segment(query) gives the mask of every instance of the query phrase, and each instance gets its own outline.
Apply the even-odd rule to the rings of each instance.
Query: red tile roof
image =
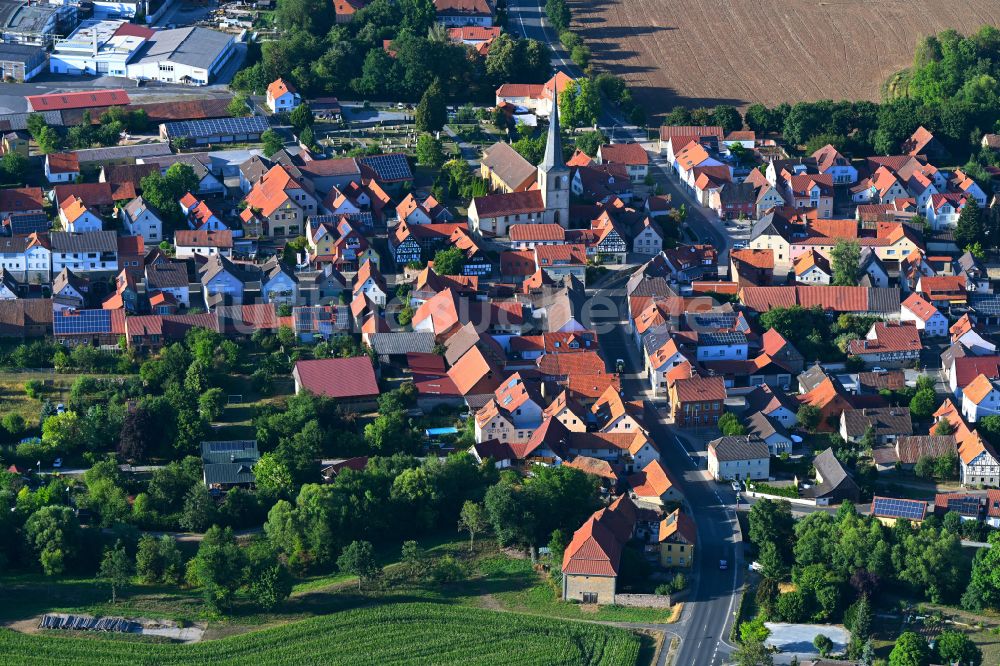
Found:
[[[553,223],[539,223],[537,224],[515,224],[510,226],[509,231],[509,236],[512,241],[564,241],[566,236],[565,231],[560,225]]]
[[[356,398],[375,397],[380,393],[371,360],[365,356],[348,358],[338,358],[298,361],[295,366],[302,388],[318,395],[334,398]]]
[[[126,91],[121,89],[102,90],[83,92],[54,93],[26,96],[31,111],[48,111],[89,107],[99,107],[121,105],[128,105],[130,100]]]
[[[922,347],[919,332],[914,323],[910,322],[896,323],[876,322],[873,327],[876,339],[862,339],[852,340],[849,345],[849,354],[856,355],[895,352],[919,352]]]
[[[684,403],[689,402],[724,401],[726,397],[726,391],[724,379],[716,376],[706,377],[693,376],[689,378],[680,378],[675,383],[676,394],[679,402]]]
[[[900,304],[923,321],[927,323],[935,314],[939,314],[938,310],[930,303],[923,298],[918,293],[914,292]]]
[[[624,495],[607,508],[596,512],[575,532],[572,540],[564,552],[562,570],[565,575],[583,575],[612,577],[617,576],[622,549],[631,536],[636,519],[636,511],[634,505],[627,495]]]
[[[541,192],[537,190],[499,194],[493,194],[481,197],[476,197],[472,200],[479,218],[493,218],[518,214],[539,213],[545,210]]]
[[[47,155],[47,159],[50,173],[79,173],[79,161],[76,153],[52,153]]]
[[[608,144],[600,147],[599,153],[603,162],[612,163],[616,163],[635,166],[638,165],[647,165],[649,162],[648,154],[641,144],[629,142],[631,143]]]
[[[232,248],[233,244],[232,232],[228,230],[220,231],[196,230],[179,230],[175,232],[175,245],[189,247],[207,247]]]

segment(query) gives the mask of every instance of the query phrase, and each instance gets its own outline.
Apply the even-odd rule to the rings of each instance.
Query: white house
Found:
[[[299,292],[298,279],[292,271],[275,257],[268,262],[262,267],[261,284],[261,294],[264,302],[293,306],[298,304]]]
[[[901,303],[900,322],[913,322],[922,337],[945,337],[948,333],[949,322],[947,318],[930,303],[919,294],[915,292]]]
[[[924,215],[934,230],[956,227],[962,209],[968,201],[964,195],[952,193],[934,194],[928,201],[924,209]]]
[[[974,423],[983,417],[1000,413],[1000,389],[984,375],[980,374],[962,390],[962,404],[961,409],[963,417],[970,423]]]
[[[387,295],[388,293],[385,279],[371,261],[366,261],[359,269],[355,277],[353,292],[355,298],[361,293],[365,294],[374,304],[384,307],[387,301]]]
[[[50,236],[51,254],[51,272],[56,273],[60,272],[67,267],[75,273],[102,272],[116,273],[118,269],[118,245],[116,231],[93,231],[86,233],[52,232]]]
[[[647,216],[642,221],[638,227],[632,241],[632,250],[634,253],[647,255],[657,255],[662,251],[663,243],[663,236],[657,225]]]
[[[56,184],[63,183],[74,182],[80,177],[79,161],[76,153],[54,153],[46,155],[44,165],[44,172],[49,183]]]
[[[696,358],[697,362],[712,361],[745,361],[748,356],[748,341],[744,333],[737,331],[730,332],[706,331],[698,335]]]
[[[729,480],[747,480],[768,479],[770,454],[767,444],[754,436],[726,436],[711,441],[708,446],[708,470],[711,476],[718,481]]]
[[[185,259],[198,255],[209,257],[219,255],[227,257],[231,256],[233,245],[232,231],[182,230],[178,230],[175,234],[175,256],[179,259]]]
[[[102,230],[103,224],[101,219],[87,208],[82,199],[76,196],[71,196],[61,203],[59,209],[59,218],[65,231],[76,233],[88,233]]]
[[[977,431],[974,431],[959,442],[958,452],[960,460],[961,481],[964,486],[981,485],[995,487],[1000,483],[1000,465],[997,455],[992,446],[981,438]]]
[[[245,276],[242,270],[225,257],[218,255],[211,257],[203,269],[201,279],[205,303],[210,307],[221,304],[242,305],[245,285]]]
[[[127,234],[131,236],[142,236],[147,246],[158,245],[163,238],[163,222],[159,215],[140,195],[120,209],[120,219]]]
[[[169,263],[158,263],[145,266],[146,289],[148,293],[159,292],[170,295],[175,303],[185,308],[190,307],[190,291],[187,267],[187,262],[173,262]]]
[[[301,97],[294,86],[280,77],[268,85],[266,93],[266,103],[272,112],[288,112],[298,107],[301,103]]]

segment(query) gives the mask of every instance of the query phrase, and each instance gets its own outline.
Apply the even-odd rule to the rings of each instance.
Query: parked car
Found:
[[[719,562],[719,569],[722,570],[727,570],[728,568],[728,564],[727,560],[723,559],[722,558]]]
[[[736,480],[734,480],[731,484],[732,489],[736,492],[740,492],[742,489],[740,482]]]
[[[57,469],[62,467],[62,458],[60,457],[55,459],[52,465],[53,467]]]

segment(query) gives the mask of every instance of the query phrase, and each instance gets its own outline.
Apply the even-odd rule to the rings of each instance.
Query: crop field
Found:
[[[564,622],[507,613],[425,604],[396,604],[346,611],[247,634],[194,644],[174,645],[94,638],[88,640],[69,637],[23,634],[0,629],[0,664],[99,664],[106,666],[141,664],[239,664],[254,663],[284,665],[328,663],[347,666],[374,664],[461,664],[486,666],[513,663],[529,665],[591,665],[624,666],[636,663],[640,644],[638,637],[623,630],[596,625]]]
[[[878,100],[882,83],[891,75],[909,66],[919,39],[951,27],[968,34],[986,23],[1000,26],[1000,2],[989,0],[725,0],[577,0],[572,3],[573,27],[590,47],[599,68],[624,77],[632,85],[636,98],[652,113],[661,113],[679,104],[694,107],[761,102],[770,105],[823,99]]]

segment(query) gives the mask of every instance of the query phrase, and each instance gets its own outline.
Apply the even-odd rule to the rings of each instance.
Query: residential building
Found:
[[[253,467],[260,458],[256,440],[239,440],[235,441],[206,441],[201,443],[201,455],[203,466],[203,481],[210,491],[221,493],[235,487],[252,487],[255,482]]]
[[[658,531],[659,551],[659,561],[661,566],[669,568],[678,567],[692,568],[697,540],[697,529],[693,519],[679,509],[675,509],[661,520]]]
[[[963,485],[968,486],[980,485],[994,487],[1000,486],[1000,459],[993,447],[980,436],[977,431],[973,431],[959,441],[958,452],[960,463],[960,478]]]
[[[449,27],[475,26],[486,27],[492,27],[495,9],[489,0],[434,0],[437,22]]]
[[[266,103],[270,110],[275,113],[282,112],[289,112],[293,110],[302,103],[301,97],[294,86],[282,78],[279,78],[269,84],[266,91]]]
[[[996,385],[996,380],[992,380],[983,374],[979,374],[975,379],[962,389],[962,400],[961,407],[962,415],[968,423],[975,423],[985,416],[1000,414],[1000,388]]]
[[[908,436],[913,434],[912,422],[909,408],[903,407],[866,407],[858,409],[845,409],[841,415],[839,434],[846,441],[854,443],[861,442],[870,432],[873,437],[876,445],[891,444],[900,436]]]
[[[147,245],[153,246],[158,245],[163,238],[163,222],[161,214],[148,204],[140,195],[134,199],[120,209],[120,219],[126,233],[131,236],[141,236]]]
[[[723,378],[718,376],[706,377],[692,376],[676,380],[668,389],[669,393],[672,417],[675,425],[682,427],[715,426],[722,413],[726,397],[726,388]]]
[[[636,507],[627,495],[622,495],[607,508],[598,510],[575,532],[571,541],[564,551],[562,566],[562,599],[592,604],[613,604],[615,600],[617,581],[620,570],[622,550],[633,534],[636,521]]]
[[[118,244],[115,231],[94,231],[86,233],[52,232],[49,237],[51,252],[51,272],[60,272],[66,267],[77,273],[113,273],[118,271]]]
[[[59,204],[59,217],[63,230],[74,233],[88,233],[102,230],[103,223],[100,217],[89,210],[83,200],[76,196],[71,196]]]
[[[299,304],[299,285],[297,275],[275,256],[261,267],[261,294],[264,302],[280,305],[294,306]]]
[[[900,318],[901,323],[911,323],[923,337],[943,337],[948,335],[949,322],[947,318],[935,307],[918,293],[914,292],[901,303]]]
[[[848,346],[848,354],[861,358],[867,364],[885,367],[898,367],[915,362],[919,359],[923,346],[917,326],[912,322],[875,322],[863,340],[852,340]]]
[[[179,306],[185,308],[190,308],[190,291],[188,274],[186,262],[148,264],[144,270],[146,290],[153,307],[153,294],[161,294],[156,299],[156,307],[165,307],[169,310],[169,305]],[[165,314],[162,312],[154,312],[154,314]]]
[[[181,259],[191,258],[197,255],[210,258],[216,256],[231,257],[233,247],[233,235],[231,231],[177,230],[174,236],[176,258]]]
[[[620,164],[625,166],[630,179],[635,182],[643,181],[648,173],[649,157],[642,145],[630,142],[631,143],[606,144],[599,147],[596,158],[599,164]]]
[[[72,152],[64,153],[53,153],[45,155],[44,168],[44,172],[49,183],[53,184],[60,183],[69,183],[74,182],[80,177],[80,165],[76,154]]]
[[[366,412],[375,408],[380,391],[371,361],[367,356],[347,358],[336,358],[300,361],[296,362],[292,374],[295,384],[296,393],[307,391],[319,396],[333,398],[341,409],[358,412]]]
[[[769,476],[769,467],[770,453],[766,444],[758,439],[745,435],[743,436],[726,436],[711,441],[708,445],[708,472],[716,481],[733,480],[767,480]]]

